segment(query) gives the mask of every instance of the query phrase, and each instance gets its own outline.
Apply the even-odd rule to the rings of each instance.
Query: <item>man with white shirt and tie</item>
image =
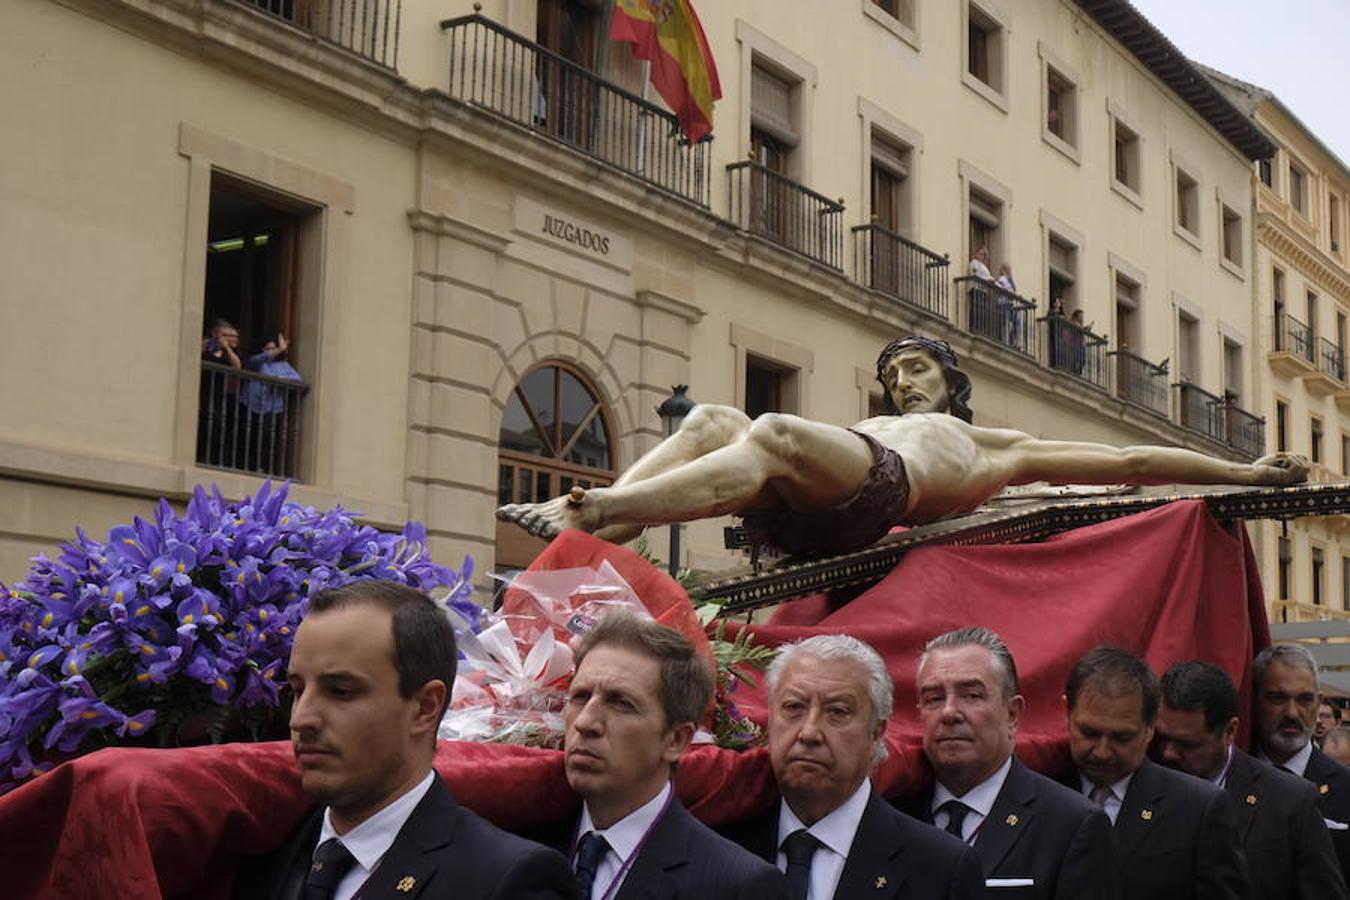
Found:
[[[1145,756],[1153,736],[1160,699],[1159,680],[1144,660],[1121,648],[1098,647],[1079,660],[1072,669],[1066,684],[1070,752],[1079,774],[1075,785],[1102,807],[1113,822],[1116,853],[1115,880],[1120,897],[1156,900],[1234,900],[1253,896],[1235,827],[1232,805],[1224,791],[1206,781],[1161,767]]]
[[[653,896],[672,900],[785,900],[788,888],[780,872],[698,822],[680,803],[671,780],[676,764],[688,747],[712,695],[712,669],[681,634],[657,623],[618,612],[605,616],[579,643],[575,651],[576,669],[567,693],[564,742],[565,774],[570,785],[583,799],[583,809],[569,849],[581,900],[632,900]]]
[[[1317,665],[1309,649],[1298,644],[1276,644],[1262,650],[1253,661],[1253,687],[1255,695],[1255,755],[1312,783],[1318,794],[1318,806],[1332,839],[1345,878],[1350,884],[1350,770],[1328,757],[1311,740],[1319,697]]]
[[[880,900],[974,900],[984,895],[978,860],[968,846],[894,809],[873,790],[869,775],[886,754],[884,735],[893,704],[893,684],[882,660],[870,646],[848,635],[821,635],[782,648],[766,674],[769,703],[768,737],[771,764],[783,799],[765,814],[733,832],[739,842],[786,872],[793,900],[849,900],[863,896]]]
[[[1237,824],[1257,900],[1346,900],[1346,888],[1328,831],[1317,808],[1317,792],[1308,782],[1250,757],[1234,745],[1239,726],[1239,694],[1231,678],[1219,667],[1196,659],[1173,664],[1162,677],[1162,702],[1156,724],[1152,757],[1163,765],[1209,781],[1225,790],[1234,803]]]
[[[929,640],[920,658],[916,682],[919,714],[924,733],[924,751],[936,774],[933,788],[908,807],[914,814],[972,845],[981,861],[989,898],[1064,900],[1087,897],[1109,900],[1115,896],[1115,884],[1101,875],[1114,869],[1111,824],[1100,808],[1078,793],[1026,768],[1013,755],[1015,738],[1024,708],[1014,658],[1000,636],[982,627],[965,627]]]
[[[293,696],[289,726],[302,788],[321,804],[276,853],[244,862],[235,883],[235,896],[249,900],[331,900],[402,898],[473,900],[565,900],[575,893],[565,861],[557,852],[502,831],[458,805],[432,767],[438,725],[448,703],[456,669],[456,640],[444,610],[415,589],[391,581],[365,580],[315,593],[296,634],[288,667],[288,680]]]

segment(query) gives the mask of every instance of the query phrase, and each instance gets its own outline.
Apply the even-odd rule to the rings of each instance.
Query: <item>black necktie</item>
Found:
[[[577,847],[575,873],[581,900],[590,900],[598,866],[601,860],[610,848],[605,839],[594,832],[587,832],[580,840]]]
[[[356,863],[355,858],[337,838],[330,838],[317,847],[312,858],[312,864],[303,884],[301,892],[301,900],[331,900],[340,882]]]
[[[804,829],[799,829],[787,837],[783,843],[783,849],[787,861],[786,874],[789,886],[789,893],[792,900],[807,900],[810,884],[810,869],[813,856],[816,850],[823,846],[819,840]]]
[[[944,831],[960,840],[964,840],[962,829],[964,821],[971,808],[957,799],[947,800],[939,809],[946,810],[948,815],[948,821]]]

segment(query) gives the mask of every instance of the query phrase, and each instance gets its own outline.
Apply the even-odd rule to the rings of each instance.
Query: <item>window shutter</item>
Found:
[[[752,65],[752,126],[769,134],[790,147],[796,146],[800,140],[794,121],[792,97],[792,84],[758,65]]]

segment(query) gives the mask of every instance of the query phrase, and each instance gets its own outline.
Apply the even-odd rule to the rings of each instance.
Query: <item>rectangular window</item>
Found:
[[[1280,600],[1291,600],[1291,577],[1292,549],[1290,539],[1281,536],[1277,541],[1278,577],[1277,584]]]
[[[1077,247],[1053,232],[1048,235],[1047,246],[1047,281],[1050,298],[1064,300],[1066,310],[1076,305],[1077,296],[1075,290],[1077,270]]]
[[[892,231],[912,237],[912,191],[910,179],[912,148],[874,130],[872,135],[870,175],[871,209],[874,222]]]
[[[1343,476],[1350,476],[1350,436],[1342,432],[1341,439],[1341,461],[1340,470]]]
[[[972,2],[968,8],[967,65],[968,73],[998,93],[1003,94],[1003,50],[1004,32],[999,22]]]
[[[1313,547],[1311,551],[1311,571],[1312,605],[1317,606],[1323,605],[1324,597],[1324,553],[1321,548]]]
[[[1258,160],[1257,164],[1259,180],[1267,187],[1273,189],[1273,161],[1269,158]]]
[[[1223,355],[1225,400],[1240,407],[1244,393],[1243,349],[1242,345],[1225,337],[1223,341]]]
[[[1136,350],[1141,346],[1140,323],[1139,285],[1121,273],[1117,272],[1115,288],[1115,316],[1117,343],[1117,348],[1121,350]]]
[[[745,411],[752,419],[766,412],[796,412],[796,381],[798,374],[796,370],[747,353],[745,379]]]
[[[1197,319],[1185,312],[1178,311],[1178,374],[1183,381],[1193,384],[1198,383],[1199,359],[1199,325]]]
[[[1323,459],[1323,447],[1324,427],[1322,417],[1312,416],[1310,422],[1310,460],[1314,463],[1321,463]]]
[[[1076,113],[1077,99],[1076,86],[1063,74],[1051,66],[1047,66],[1046,81],[1046,129],[1057,138],[1073,147],[1077,147],[1077,118]]]
[[[1288,436],[1288,404],[1282,401],[1276,401],[1276,448],[1278,452],[1288,452],[1289,447]]]
[[[1224,260],[1239,268],[1243,265],[1242,220],[1240,214],[1225,204],[1220,204],[1221,214],[1222,252]]]
[[[1141,191],[1140,143],[1138,134],[1115,118],[1114,123],[1114,160],[1113,175],[1116,182],[1137,194]]]
[[[1178,227],[1194,235],[1198,235],[1198,199],[1199,195],[1198,184],[1195,178],[1179,167],[1175,167],[1176,199],[1175,222]]]
[[[308,245],[319,239],[321,210],[216,172],[211,178],[204,311],[196,459],[201,465],[285,477],[298,477],[303,401],[308,388],[302,374],[313,362],[297,350],[297,344],[313,347],[313,336],[298,333],[308,318],[301,314],[298,285],[315,275],[307,269]]]
[[[1272,269],[1272,287],[1274,336],[1273,345],[1275,350],[1279,351],[1287,349],[1284,318],[1286,313],[1284,299],[1284,273],[1278,269]]]
[[[757,59],[752,62],[751,109],[751,142],[756,161],[772,170],[785,174],[787,170],[788,155],[799,143],[797,100],[797,84],[777,72],[773,71]]]
[[[912,29],[914,25],[913,0],[869,0],[873,5],[907,27]]]
[[[1306,316],[1306,321],[1311,343],[1315,344],[1319,335],[1318,320],[1318,295],[1312,291],[1307,291],[1305,308]]]
[[[1307,188],[1307,177],[1303,170],[1291,162],[1289,169],[1289,201],[1294,210],[1306,217],[1308,209]]]
[[[991,260],[1003,259],[1001,219],[1003,210],[1003,203],[998,198],[971,185],[968,197],[969,221],[969,248],[972,256],[981,246],[988,249]]]
[[[1333,253],[1340,252],[1340,237],[1341,233],[1340,212],[1340,203],[1338,197],[1332,193],[1329,197],[1328,220],[1328,228],[1330,248]]]

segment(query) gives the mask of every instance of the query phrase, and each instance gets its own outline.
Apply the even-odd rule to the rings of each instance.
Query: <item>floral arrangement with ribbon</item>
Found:
[[[447,605],[461,616],[478,614],[469,596],[472,561],[467,558],[459,573],[431,562],[424,527],[410,521],[401,534],[382,533],[340,508],[323,511],[287,501],[287,487],[268,482],[253,496],[231,504],[213,487],[210,494],[198,485],[182,516],[162,499],[152,518],[114,527],[105,542],[92,539],[81,529],[55,560],[36,556],[25,579],[9,588],[0,583],[0,793],[51,766],[52,760],[112,744],[155,737],[163,746],[180,742],[184,723],[195,723],[203,735],[218,741],[231,718],[254,733],[282,701],[293,635],[313,592],[359,579],[391,579],[424,591],[448,591]]]

